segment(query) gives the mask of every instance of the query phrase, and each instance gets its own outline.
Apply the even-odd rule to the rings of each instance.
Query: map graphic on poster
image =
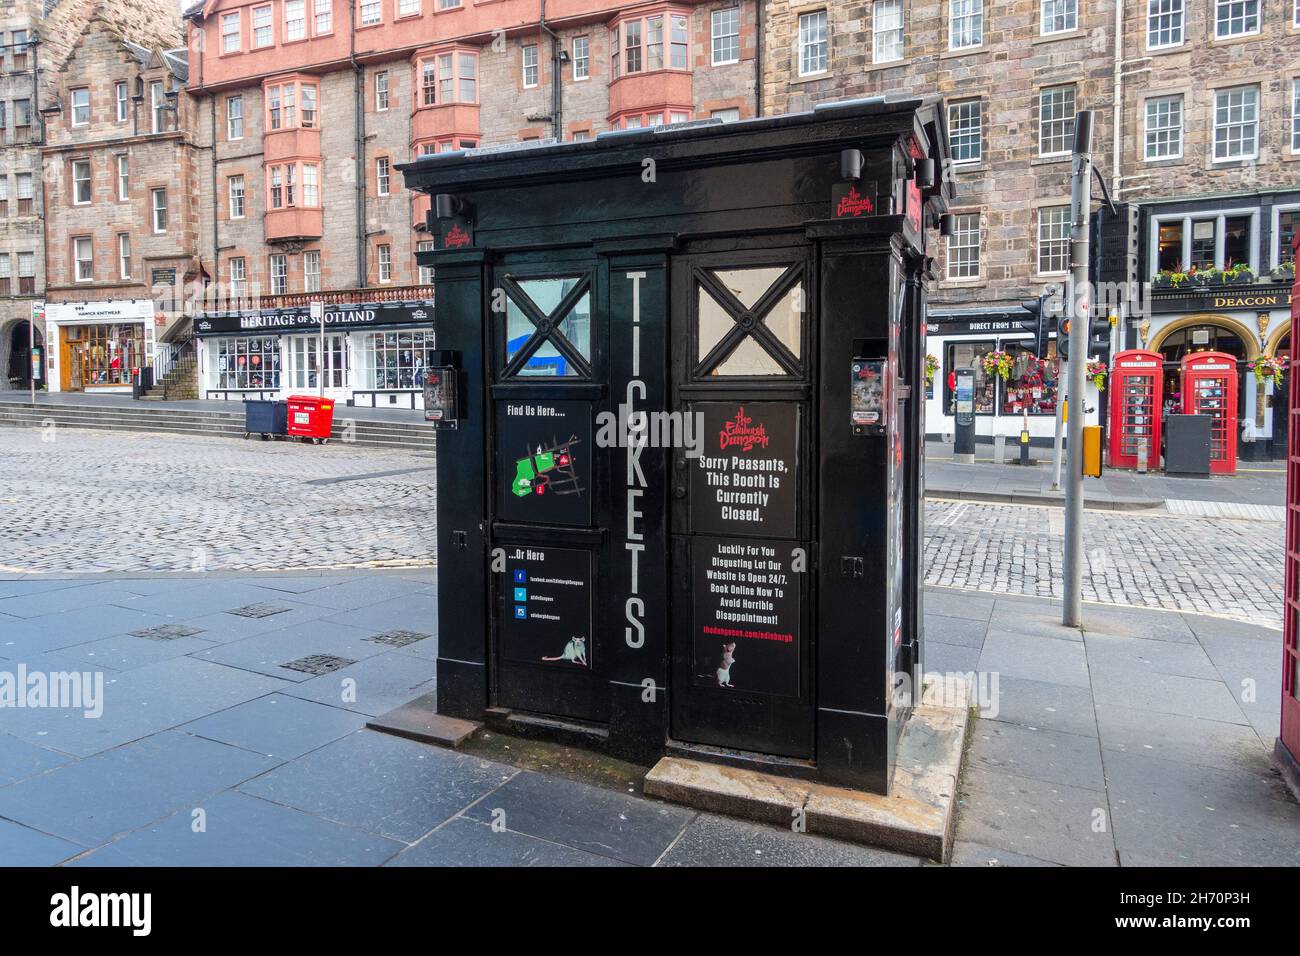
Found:
[[[592,621],[591,558],[588,552],[575,549],[508,546],[505,572],[499,575],[500,625],[501,654],[509,660],[560,667],[590,669],[592,656]]]
[[[800,691],[800,642],[803,575],[791,573],[792,542],[746,538],[696,537],[692,542],[693,682],[698,686],[716,687],[730,691],[797,697]]]
[[[578,401],[535,402],[519,401],[498,402],[496,437],[496,496],[498,517],[510,521],[536,522],[562,524],[589,524],[591,509],[591,443],[592,415],[590,403]]]
[[[690,512],[691,530],[697,533],[762,535],[794,538],[797,533],[796,465],[798,445],[798,407],[790,402],[702,402],[693,404],[692,411],[702,416],[704,441],[701,455],[692,463]]]

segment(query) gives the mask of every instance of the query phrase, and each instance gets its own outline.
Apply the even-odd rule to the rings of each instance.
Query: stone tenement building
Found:
[[[29,385],[31,370],[29,343],[33,335],[30,325],[33,305],[44,308],[50,271],[69,268],[61,238],[53,255],[47,258],[46,222],[67,219],[46,207],[46,188],[52,175],[43,166],[51,136],[70,137],[58,132],[66,93],[60,94],[61,69],[93,17],[111,25],[116,35],[147,45],[176,45],[180,35],[178,10],[164,0],[0,0],[0,377],[0,387]],[[45,319],[39,319],[34,334],[43,373],[39,384],[49,384],[50,362],[58,363],[58,338],[49,339]],[[96,66],[87,82],[97,98],[103,98],[96,110],[109,108],[103,75]],[[97,206],[76,211],[83,225],[93,222],[102,209]],[[89,130],[88,126],[72,131],[74,140]],[[169,179],[175,174],[169,167],[160,174]],[[65,297],[60,291],[50,298]]]
[[[1268,274],[1286,260],[1300,198],[1300,6],[1291,0],[1026,0],[995,4],[982,0],[878,0],[826,3],[781,0],[765,4],[765,103],[769,111],[799,110],[824,100],[887,94],[940,94],[947,98],[952,167],[957,189],[955,235],[937,245],[938,270],[929,348],[941,364],[927,409],[929,431],[940,434],[952,431],[950,374],[956,366],[976,366],[978,433],[1018,435],[1028,417],[1030,434],[1045,441],[1055,428],[1057,362],[1036,363],[1023,347],[1019,302],[1064,279],[1068,263],[1070,154],[1075,110],[1095,109],[1094,160],[1117,198],[1135,207],[1113,236],[1136,247],[1131,277],[1147,282],[1163,270],[1232,270],[1232,281],[1253,270],[1256,286],[1272,295]],[[1246,359],[1290,345],[1285,295],[1272,319],[1224,307],[1218,316],[1203,300],[1176,302],[1156,291],[1147,316],[1120,314],[1113,346],[1147,346],[1163,354],[1170,384],[1186,351],[1214,346]],[[1017,363],[1009,383],[984,374],[980,357],[995,349],[1011,351]],[[1271,432],[1272,418],[1252,383],[1243,392],[1241,412]],[[1099,396],[1091,392],[1084,405],[1096,409]]]
[[[611,129],[664,124],[711,116],[733,121],[758,112],[757,11],[753,0],[720,0],[605,4],[581,0],[502,0],[489,4],[464,0],[210,0],[189,10],[190,93],[199,103],[198,142],[214,156],[201,179],[200,259],[206,272],[218,280],[196,325],[202,396],[234,399],[317,389],[321,373],[327,394],[359,403],[418,408],[433,341],[430,276],[420,274],[413,253],[433,237],[424,229],[428,199],[414,200],[394,167],[426,152],[510,144],[538,138],[583,139]],[[311,300],[324,301],[328,334],[320,357],[318,324],[308,314]]]
[[[184,288],[202,282],[195,253],[198,224],[193,131],[195,104],[184,94],[187,66],[178,10],[167,0],[151,0],[154,27],[133,34],[160,43],[144,46],[123,33],[110,8],[98,7],[82,28],[62,62],[51,67],[52,101],[42,109],[48,131],[43,145],[46,283],[47,386],[51,391],[129,390],[132,369],[153,366],[161,374],[170,352],[159,344],[185,320]],[[131,0],[137,14],[143,10],[140,0]]]

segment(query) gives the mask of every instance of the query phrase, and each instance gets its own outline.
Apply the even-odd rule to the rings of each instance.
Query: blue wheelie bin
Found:
[[[264,441],[271,436],[287,436],[287,403],[283,401],[265,400],[245,400],[245,440],[253,433],[260,433]]]

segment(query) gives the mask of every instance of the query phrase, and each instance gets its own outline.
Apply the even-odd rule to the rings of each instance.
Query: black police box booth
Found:
[[[938,102],[865,100],[739,123],[702,122],[600,135],[593,141],[430,155],[400,167],[408,187],[433,196],[428,222],[436,247],[415,257],[434,271],[436,332],[451,404],[426,412],[438,435],[439,713],[594,746],[645,764],[667,753],[885,792],[922,654],[920,594],[926,281],[931,267],[924,236],[945,208],[943,116]]]

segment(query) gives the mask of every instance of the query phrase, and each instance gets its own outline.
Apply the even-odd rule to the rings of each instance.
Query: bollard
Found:
[[[1001,465],[1005,463],[1005,452],[1006,436],[999,434],[993,437],[993,443],[994,449],[993,454],[994,464]]]

